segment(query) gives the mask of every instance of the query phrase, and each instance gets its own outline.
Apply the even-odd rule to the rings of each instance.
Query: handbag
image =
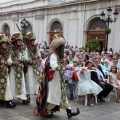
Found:
[[[79,81],[79,79],[77,75],[77,72],[75,70],[73,73],[73,80],[77,82]]]
[[[49,69],[48,74],[48,82],[52,81],[52,80],[54,76],[55,71],[51,69]]]

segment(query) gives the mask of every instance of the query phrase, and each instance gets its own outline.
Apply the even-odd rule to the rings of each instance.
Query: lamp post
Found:
[[[110,6],[107,10],[107,17],[105,17],[105,14],[103,10],[101,14],[100,13],[101,20],[102,20],[107,24],[107,28],[109,28],[109,23],[117,22],[116,21],[118,17],[118,13],[119,14],[117,10],[114,11],[113,16],[114,14],[114,19],[112,19],[111,15],[112,17],[112,8]],[[105,50],[107,51],[108,45],[108,33],[106,33],[107,37],[106,35],[107,39],[106,42],[106,46]]]
[[[21,26],[22,34],[25,32],[27,32],[27,29],[29,25],[29,23],[25,18],[20,22]]]
[[[29,25],[29,23],[24,17],[23,20],[20,22],[21,26],[21,30],[23,37],[23,43],[24,41],[24,36],[26,35],[27,29]]]

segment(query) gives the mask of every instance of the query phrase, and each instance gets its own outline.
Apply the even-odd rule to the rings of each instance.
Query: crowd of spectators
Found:
[[[67,44],[64,50],[64,65],[66,69],[65,72],[65,76],[66,84],[68,85],[70,96],[70,100],[76,99],[75,98],[75,96],[79,96],[80,97],[86,95],[88,95],[88,105],[93,106],[94,106],[93,102],[93,96],[97,95],[99,101],[102,102],[106,102],[106,99],[109,94],[113,91],[113,92],[116,91],[116,102],[120,103],[120,51],[118,52],[114,52],[111,47],[108,51],[105,51],[104,49],[101,51],[95,50],[97,51],[90,52],[89,49],[86,51],[85,51],[84,47],[80,48],[71,46]],[[42,58],[40,62],[40,69],[42,73],[43,71],[45,62],[50,53],[50,48],[45,41],[43,46],[42,47],[40,43],[36,45],[38,50],[41,54]],[[74,75],[77,75],[78,79],[79,80],[74,80]],[[106,79],[107,79],[107,81],[103,81]]]

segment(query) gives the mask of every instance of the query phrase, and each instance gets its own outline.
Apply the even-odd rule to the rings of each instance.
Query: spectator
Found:
[[[73,78],[72,80],[73,76],[73,70],[71,69],[66,69],[65,72],[65,80],[68,85],[70,93],[70,100],[73,100],[74,99],[73,92]],[[66,68],[70,68],[69,63],[69,61],[67,60],[63,61],[66,63],[64,63],[66,66]]]
[[[73,66],[73,55],[72,51],[69,51],[69,57],[68,55],[69,64],[72,68]]]
[[[102,66],[102,70],[105,71],[110,71],[111,66],[108,64],[111,62],[107,59],[104,60],[104,65]]]
[[[92,67],[90,66],[92,66],[91,62],[86,62],[86,67],[88,68],[84,68],[84,67],[80,69],[81,70],[77,73],[79,77],[79,83],[78,81],[76,92],[77,96],[81,96],[86,95],[88,96],[88,105],[90,106],[94,106],[94,104],[92,102],[93,95],[95,95],[99,94],[102,90],[102,88],[97,84],[93,81],[91,80],[90,75],[91,77],[90,70]]]
[[[110,49],[107,51],[107,54],[112,55],[113,53],[113,52],[112,48],[108,48]]]
[[[117,93],[117,97],[116,102],[120,103],[120,84],[118,83],[117,76],[117,67],[116,66],[112,66],[110,72],[110,77],[109,82],[112,84],[110,85],[114,85],[112,86],[116,89]]]
[[[95,73],[94,71],[92,72],[91,73],[91,79],[103,88],[103,91],[99,93],[98,98],[101,102],[105,102],[105,101],[104,97],[105,99],[112,90],[113,90],[113,86],[108,83],[104,82],[102,77],[101,77],[99,72],[100,72],[105,76],[103,71],[102,70],[101,66],[99,66],[98,59],[96,58],[94,58],[93,61],[94,62],[96,66],[93,67],[96,67],[97,65],[98,71],[97,69]]]

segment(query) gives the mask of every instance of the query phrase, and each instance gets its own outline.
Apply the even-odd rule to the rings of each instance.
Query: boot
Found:
[[[15,102],[10,101],[6,101],[6,107],[8,108],[12,108],[16,107],[16,106]]]
[[[80,114],[80,109],[79,111],[78,107],[76,112],[72,112],[71,109],[66,109],[68,118],[72,118],[72,116],[78,116],[76,115]]]

